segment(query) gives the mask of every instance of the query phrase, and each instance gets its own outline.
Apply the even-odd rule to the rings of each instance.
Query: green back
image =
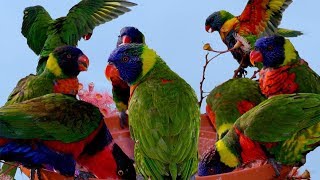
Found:
[[[97,128],[103,119],[103,117],[98,108],[90,104],[83,101],[80,101],[72,97],[60,94],[50,94],[43,96],[26,101],[2,107],[0,110],[0,138],[19,139],[29,139],[52,140],[57,140],[66,143],[79,141],[85,138]]]
[[[27,100],[44,95],[51,93],[53,93],[53,84],[54,78],[49,76],[38,76],[31,74],[20,80],[14,89],[9,96],[7,101],[5,105],[8,105],[20,102]]]
[[[306,64],[301,64],[303,65],[298,65],[292,68],[291,68],[289,72],[292,73],[296,74],[296,79],[295,81],[298,85],[298,93],[313,93],[320,94],[320,79],[319,75],[315,72]]]
[[[308,93],[301,93],[299,94],[287,94],[274,96],[264,101],[243,115],[235,122],[234,126],[252,140],[257,142],[266,143],[278,143],[273,148],[264,148],[269,152],[266,154],[273,154],[278,162],[289,165],[298,165],[295,163],[304,163],[306,153],[314,149],[319,145],[320,139],[320,95]],[[239,140],[235,132],[234,127],[221,140],[227,147],[230,152],[239,158],[241,150],[239,146]]]
[[[222,138],[224,134],[228,132],[228,130],[232,127],[234,122],[243,114],[239,110],[239,106],[241,106],[241,103],[248,102],[252,103],[253,105],[257,105],[261,102],[266,99],[260,92],[259,84],[255,81],[251,80],[247,78],[237,78],[235,79],[231,79],[216,87],[212,90],[208,96],[206,101],[208,105],[215,114],[216,129],[218,133],[219,138]]]
[[[192,88],[186,82],[170,69],[160,57],[157,57],[157,61],[154,66],[139,83],[134,92],[129,103],[129,120],[132,136],[137,143],[135,145],[135,154],[136,166],[139,172],[146,177],[151,177],[155,179],[163,179],[163,177],[171,175],[174,180],[178,175],[185,179],[190,178],[193,173],[197,170],[197,166],[198,158],[197,153],[200,119],[200,113],[196,95]]]

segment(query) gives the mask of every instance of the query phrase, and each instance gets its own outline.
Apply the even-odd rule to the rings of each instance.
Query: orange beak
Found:
[[[250,57],[250,61],[252,65],[255,65],[255,62],[263,62],[263,57],[261,52],[259,51],[253,50],[252,52],[251,50]]]
[[[113,81],[111,80],[115,78],[119,79],[120,77],[120,75],[118,69],[112,64],[108,64],[105,70],[105,75],[106,77],[109,81]]]
[[[130,37],[126,35],[122,37],[122,44],[127,44],[132,42]]]
[[[85,55],[83,55],[79,57],[78,60],[79,70],[82,71],[87,71],[89,64],[89,60],[87,56]]]

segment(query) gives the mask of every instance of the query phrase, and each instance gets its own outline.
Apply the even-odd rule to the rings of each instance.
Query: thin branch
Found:
[[[216,55],[209,59],[208,58],[209,53],[207,53],[205,57],[206,61],[205,60],[205,65],[203,66],[202,77],[201,81],[200,82],[200,101],[198,102],[199,106],[200,107],[201,107],[203,99],[208,96],[206,95],[207,96],[203,96],[205,95],[203,94],[208,92],[204,92],[203,89],[203,84],[205,79],[205,75],[206,69],[209,63],[214,59],[220,55],[224,53],[220,53]]]

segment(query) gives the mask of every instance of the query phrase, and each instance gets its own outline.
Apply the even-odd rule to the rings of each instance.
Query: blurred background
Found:
[[[88,71],[80,74],[79,78],[82,83],[87,84],[94,81],[96,90],[111,91],[111,85],[104,76],[104,72],[109,54],[115,47],[120,29],[125,26],[134,26],[140,29],[145,35],[148,46],[154,49],[166,61],[168,65],[191,85],[199,97],[199,84],[202,74],[202,66],[204,65],[206,52],[202,50],[203,44],[209,42],[214,49],[225,51],[226,47],[222,42],[217,32],[210,34],[205,31],[204,26],[205,19],[213,12],[224,9],[235,15],[240,15],[248,0],[203,0],[199,1],[169,0],[154,1],[142,0],[131,0],[138,4],[132,11],[110,22],[99,26],[94,29],[93,35],[89,41],[80,41],[78,46],[90,58],[90,66]],[[0,24],[0,68],[0,105],[4,104],[8,96],[20,79],[35,72],[38,58],[29,48],[25,39],[21,33],[21,27],[24,7],[41,5],[48,11],[52,18],[64,17],[71,7],[79,2],[78,0],[59,1],[39,0],[11,0],[1,2]],[[280,27],[304,31],[304,35],[300,37],[291,39],[300,56],[306,60],[314,71],[320,74],[320,65],[319,60],[320,54],[318,43],[320,39],[318,32],[320,25],[315,15],[320,5],[320,1],[303,1],[299,0],[292,3],[285,12]],[[231,54],[227,53],[220,56],[210,63],[207,69],[204,91],[210,91],[216,86],[233,77],[233,72],[238,66],[237,62],[232,58]],[[320,179],[320,147],[307,155],[307,163],[301,170],[306,168],[310,171],[312,179]],[[17,179],[28,179],[18,174]],[[249,71],[248,77],[251,77],[253,69]],[[205,105],[201,106],[203,113]]]

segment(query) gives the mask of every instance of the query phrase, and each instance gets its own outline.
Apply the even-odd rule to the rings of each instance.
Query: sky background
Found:
[[[111,86],[104,76],[104,71],[109,54],[115,47],[120,29],[125,26],[134,26],[140,29],[145,35],[147,44],[156,51],[166,61],[168,65],[191,85],[199,96],[199,85],[206,52],[202,50],[203,43],[210,42],[212,47],[219,50],[225,50],[226,46],[222,42],[217,32],[210,34],[205,31],[204,26],[205,19],[213,12],[224,9],[235,15],[240,15],[248,0],[203,0],[199,1],[183,0],[131,0],[138,4],[132,11],[112,21],[94,28],[93,37],[88,41],[80,40],[78,47],[90,58],[90,66],[88,71],[83,73],[79,76],[80,81],[86,84],[91,82],[95,83],[97,89],[111,91]],[[1,38],[0,49],[1,54],[0,67],[0,105],[4,104],[8,96],[20,79],[35,72],[38,57],[29,48],[25,39],[21,33],[21,27],[24,7],[41,5],[48,11],[52,18],[57,18],[66,15],[69,9],[80,1],[76,0],[61,1],[37,0],[6,0],[1,3],[2,7],[0,14],[0,34]],[[318,44],[320,39],[318,33],[320,26],[315,15],[318,10],[320,2],[313,0],[304,1],[300,0],[292,3],[285,12],[280,27],[300,30],[304,32],[303,36],[291,40],[302,58],[308,61],[310,67],[318,73],[320,72],[320,65],[319,61],[320,53]],[[209,91],[218,85],[232,77],[233,71],[239,66],[229,53],[220,56],[208,65],[204,90]],[[320,147],[307,155],[307,162],[305,166],[311,173],[312,179],[320,179]],[[17,179],[27,179],[20,175]]]

